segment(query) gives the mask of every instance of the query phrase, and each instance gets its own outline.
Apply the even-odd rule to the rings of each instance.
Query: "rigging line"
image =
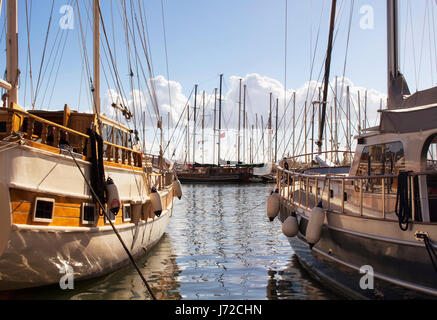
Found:
[[[154,81],[154,74],[151,62],[150,50],[148,50],[147,45],[145,30],[144,30],[143,15],[141,14],[140,16],[143,28],[143,35],[142,37],[140,36],[140,38],[142,46],[146,59],[148,69],[150,78],[150,85],[152,89],[151,91],[149,88],[149,94],[153,95],[151,100],[155,110],[158,123],[160,120],[159,108],[158,101],[156,93],[156,89]],[[141,32],[137,17],[135,13],[135,18],[138,31],[139,35],[142,35],[141,34]],[[141,6],[139,3],[140,8],[141,10]],[[128,30],[132,33],[130,29]],[[150,42],[149,44],[149,49],[150,47]],[[146,30],[148,32],[147,29]],[[147,34],[148,37],[148,33]]]
[[[419,57],[419,61],[418,74],[422,73],[421,72],[421,70],[423,51],[425,50],[423,50],[425,34],[426,18],[428,16],[427,11],[428,13],[428,6],[429,2],[427,1],[423,20],[422,35],[420,52]],[[420,86],[418,85],[417,85],[418,87]]]
[[[166,33],[165,20],[164,7],[163,0],[161,0],[161,4],[162,20],[163,29],[164,41],[165,52],[166,60],[166,67],[168,84],[169,102],[170,108],[172,108],[171,90],[170,83],[169,67],[168,56],[167,40]]]
[[[184,108],[172,134],[171,139],[170,137],[169,141],[173,140],[173,138],[177,128],[178,128],[179,124],[182,119],[183,115],[184,117],[185,112],[189,106],[189,102],[194,92],[194,88],[193,88],[188,98]],[[164,148],[164,152],[168,150],[167,149],[169,146],[169,142],[168,142],[166,147]]]
[[[32,8],[33,0],[31,0],[30,5],[30,10],[31,14],[29,16],[28,4],[28,0],[26,0],[25,4],[26,10],[26,15],[27,37],[27,41],[28,59],[26,65],[26,74],[27,76],[28,66],[29,68],[30,87],[31,98],[31,102],[33,101],[34,97],[33,79],[32,64],[31,56],[30,39],[30,27],[32,15]],[[26,105],[27,81],[25,83],[25,88],[24,105]]]
[[[106,28],[103,17],[100,5],[101,4],[97,3],[98,5],[99,14],[103,32],[108,51],[110,56],[113,70],[116,81],[116,84],[118,88],[119,94],[122,98],[122,102],[126,102],[127,104],[127,96],[125,92],[121,83],[120,77],[116,66],[114,60],[111,48],[110,49],[109,39],[107,35]]]
[[[153,300],[157,300],[147,281],[143,275],[141,271],[137,265],[133,257],[120,235],[110,218],[106,210],[105,206],[103,206],[100,199],[95,192],[78,163],[72,152],[71,148],[67,148],[67,149],[81,174],[89,188],[92,193],[97,200],[101,209],[105,216],[105,217],[110,224],[113,230],[128,256],[131,262],[135,268],[152,297]]]
[[[434,5],[431,5],[432,23],[433,36],[434,42],[434,49],[435,61],[435,65],[436,77],[437,75],[437,41],[435,25],[435,21],[434,9]]]
[[[57,82],[58,77],[60,69],[60,67],[65,50],[68,37],[68,32],[67,35],[65,38],[65,40],[61,55],[58,65],[55,78],[53,84],[51,95],[49,101],[48,106],[50,106],[53,96],[55,87]],[[44,96],[45,98],[45,95]]]
[[[84,36],[83,28],[82,19],[80,11],[79,0],[76,0],[76,3],[77,15],[79,19],[79,26],[80,32],[78,33],[78,37],[79,43],[81,46],[83,50],[80,50],[82,56],[82,60],[84,63],[86,71],[86,80],[88,83],[88,87],[90,88],[92,84],[91,77],[90,65],[87,53],[87,49],[86,42],[87,32]],[[86,90],[90,107],[93,105],[89,90]]]
[[[409,11],[410,15],[411,27],[411,35],[413,51],[413,57],[415,74],[416,90],[417,92],[418,90],[418,75],[417,71],[416,54],[415,45],[414,41],[413,28],[412,9],[411,5]]]
[[[39,73],[35,92],[34,99],[32,102],[32,110],[34,110],[35,106],[35,104],[38,94],[41,77],[43,67],[45,58],[47,45],[51,26],[53,15],[54,5],[55,1],[53,0],[52,0],[52,4],[51,11],[48,24],[45,40],[43,51],[42,59],[41,61]]]
[[[49,89],[51,78],[52,80],[53,71],[56,66],[56,62],[62,42],[62,38],[65,34],[65,38],[63,46],[59,60],[57,69],[54,82],[49,104],[48,104],[47,108],[49,108],[53,94],[56,83],[57,78],[58,78],[60,66],[65,50],[66,45],[68,38],[69,32],[64,30],[63,34],[61,31],[61,36],[57,47],[55,56],[54,57],[51,69],[49,74],[50,74],[48,79],[40,107],[42,108],[43,105],[46,97],[47,91]],[[47,66],[48,68],[48,63]]]

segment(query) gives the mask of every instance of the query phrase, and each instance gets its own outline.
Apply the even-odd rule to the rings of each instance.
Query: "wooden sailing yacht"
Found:
[[[356,137],[357,146],[349,169],[308,164],[301,161],[302,156],[279,162],[277,191],[268,198],[268,216],[273,219],[279,213],[284,233],[288,238],[301,264],[317,278],[342,295],[362,299],[436,298],[437,294],[437,205],[436,188],[437,174],[434,157],[430,156],[435,149],[437,142],[437,125],[435,120],[437,109],[437,87],[410,95],[405,79],[399,70],[397,0],[387,0],[388,40],[388,109],[382,111],[379,127],[369,129]],[[329,43],[326,63],[323,117],[326,109],[327,93],[336,4],[333,0]],[[319,134],[319,155],[323,137],[324,117]]]
[[[163,158],[162,153],[158,156],[150,156],[129,144],[133,132],[129,128],[100,114],[100,26],[101,14],[99,0],[94,0],[94,39],[93,114],[73,112],[66,105],[63,111],[26,111],[19,107],[18,98],[19,68],[18,63],[18,27],[17,0],[7,0],[7,79],[0,84],[7,92],[0,115],[0,290],[11,290],[59,283],[63,270],[71,270],[74,280],[81,280],[106,274],[129,263],[129,253],[133,258],[142,255],[160,240],[172,215],[174,196],[181,196],[178,182],[174,180],[174,172],[171,163]]]

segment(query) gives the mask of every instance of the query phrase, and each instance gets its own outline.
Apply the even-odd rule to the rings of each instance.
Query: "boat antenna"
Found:
[[[325,70],[324,85],[322,105],[322,110],[321,121],[319,127],[319,137],[316,143],[318,147],[318,152],[320,155],[322,151],[324,128],[326,116],[326,110],[328,91],[329,87],[330,67],[331,63],[332,47],[334,30],[335,24],[336,10],[336,6],[337,0],[332,0],[332,4],[331,13],[329,34],[327,54],[325,65]]]

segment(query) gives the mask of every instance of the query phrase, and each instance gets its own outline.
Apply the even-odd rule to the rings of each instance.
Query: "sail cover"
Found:
[[[383,110],[381,115],[380,130],[381,133],[406,133],[429,130],[436,128],[437,120],[437,104],[427,105],[418,107],[402,109],[387,110]]]

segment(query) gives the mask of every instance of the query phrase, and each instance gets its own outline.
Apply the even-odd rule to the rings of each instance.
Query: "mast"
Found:
[[[11,105],[11,103],[18,104],[18,81],[20,72],[18,66],[18,21],[17,4],[17,0],[7,0],[7,46],[6,44],[7,51],[7,76],[6,80],[12,87],[8,90],[9,108]]]
[[[256,126],[256,130],[255,132],[256,136],[255,140],[257,145],[259,146],[258,133],[258,115],[256,112],[256,123],[255,128]],[[259,161],[258,152],[257,152],[255,156],[256,158],[255,162],[256,161],[257,162]],[[258,151],[258,146],[257,149]]]
[[[190,139],[189,135],[190,125],[189,126],[190,120],[190,107],[188,103],[187,108],[187,149],[186,147],[187,163],[191,162],[190,161]]]
[[[358,91],[358,134],[361,135],[361,102],[360,91]]]
[[[196,140],[195,135],[196,137],[195,131],[196,131],[197,113],[197,100],[198,86],[196,83],[195,87],[194,104],[194,115],[193,134],[193,165],[195,162]]]
[[[296,98],[296,92],[294,92],[293,95],[293,130],[292,134],[293,138],[292,148],[292,152],[293,158],[295,155],[295,116]]]
[[[409,95],[410,93],[408,86],[402,74],[399,69],[399,39],[398,16],[398,0],[387,0],[387,59],[388,71],[387,69],[388,83],[387,87],[388,89],[388,109],[393,109],[399,107],[403,101],[403,95]]]
[[[262,137],[262,142],[263,158],[263,162],[265,162],[265,142],[264,138],[265,134],[264,126],[263,117],[261,114],[261,121]]]
[[[94,0],[93,5],[94,19],[93,42],[94,42],[93,49],[94,47],[93,56],[94,71],[93,88],[93,92],[95,112],[98,116],[100,113],[100,70],[100,6],[100,0]]]
[[[305,101],[304,112],[304,121],[305,139],[304,138],[305,144],[304,149],[305,155],[305,163],[308,163],[307,148],[307,137],[308,139],[307,130],[307,101]]]
[[[268,123],[268,161],[271,162],[272,162],[272,156],[271,151],[272,145],[271,147],[272,139],[272,100],[272,93],[270,93],[270,107]]]
[[[245,163],[247,162],[246,155],[246,125],[247,127],[246,118],[246,101],[247,89],[247,85],[244,85],[243,105],[243,162]]]
[[[205,163],[204,154],[204,145],[205,139],[204,139],[205,121],[205,91],[203,91],[203,97],[202,114],[202,161],[203,165]]]
[[[217,97],[217,88],[215,88],[214,91],[215,98],[214,107],[214,114],[213,119],[214,117],[213,138],[213,164],[215,161],[216,143],[215,140],[216,142],[216,115]]]
[[[323,103],[321,121],[319,125],[319,138],[317,142],[319,154],[322,150],[323,140],[323,136],[326,114],[326,110],[328,94],[329,84],[330,70],[332,50],[332,47],[334,31],[336,12],[336,5],[337,1],[333,0],[332,3],[330,24],[328,44],[327,55],[325,66],[325,74],[323,95],[322,105]]]
[[[275,164],[277,161],[278,143],[278,112],[279,104],[279,100],[277,97],[276,102],[276,119],[275,132],[276,130],[275,137]]]
[[[241,106],[242,100],[241,102],[242,86],[242,79],[240,79],[239,88],[239,107],[238,126],[238,130],[237,149],[237,163],[239,164],[241,159],[240,156],[240,141],[241,117]]]
[[[220,77],[220,86],[219,105],[219,131],[218,150],[218,166],[220,166],[220,160],[221,142],[221,129],[222,103],[222,90],[223,74],[221,74]]]

